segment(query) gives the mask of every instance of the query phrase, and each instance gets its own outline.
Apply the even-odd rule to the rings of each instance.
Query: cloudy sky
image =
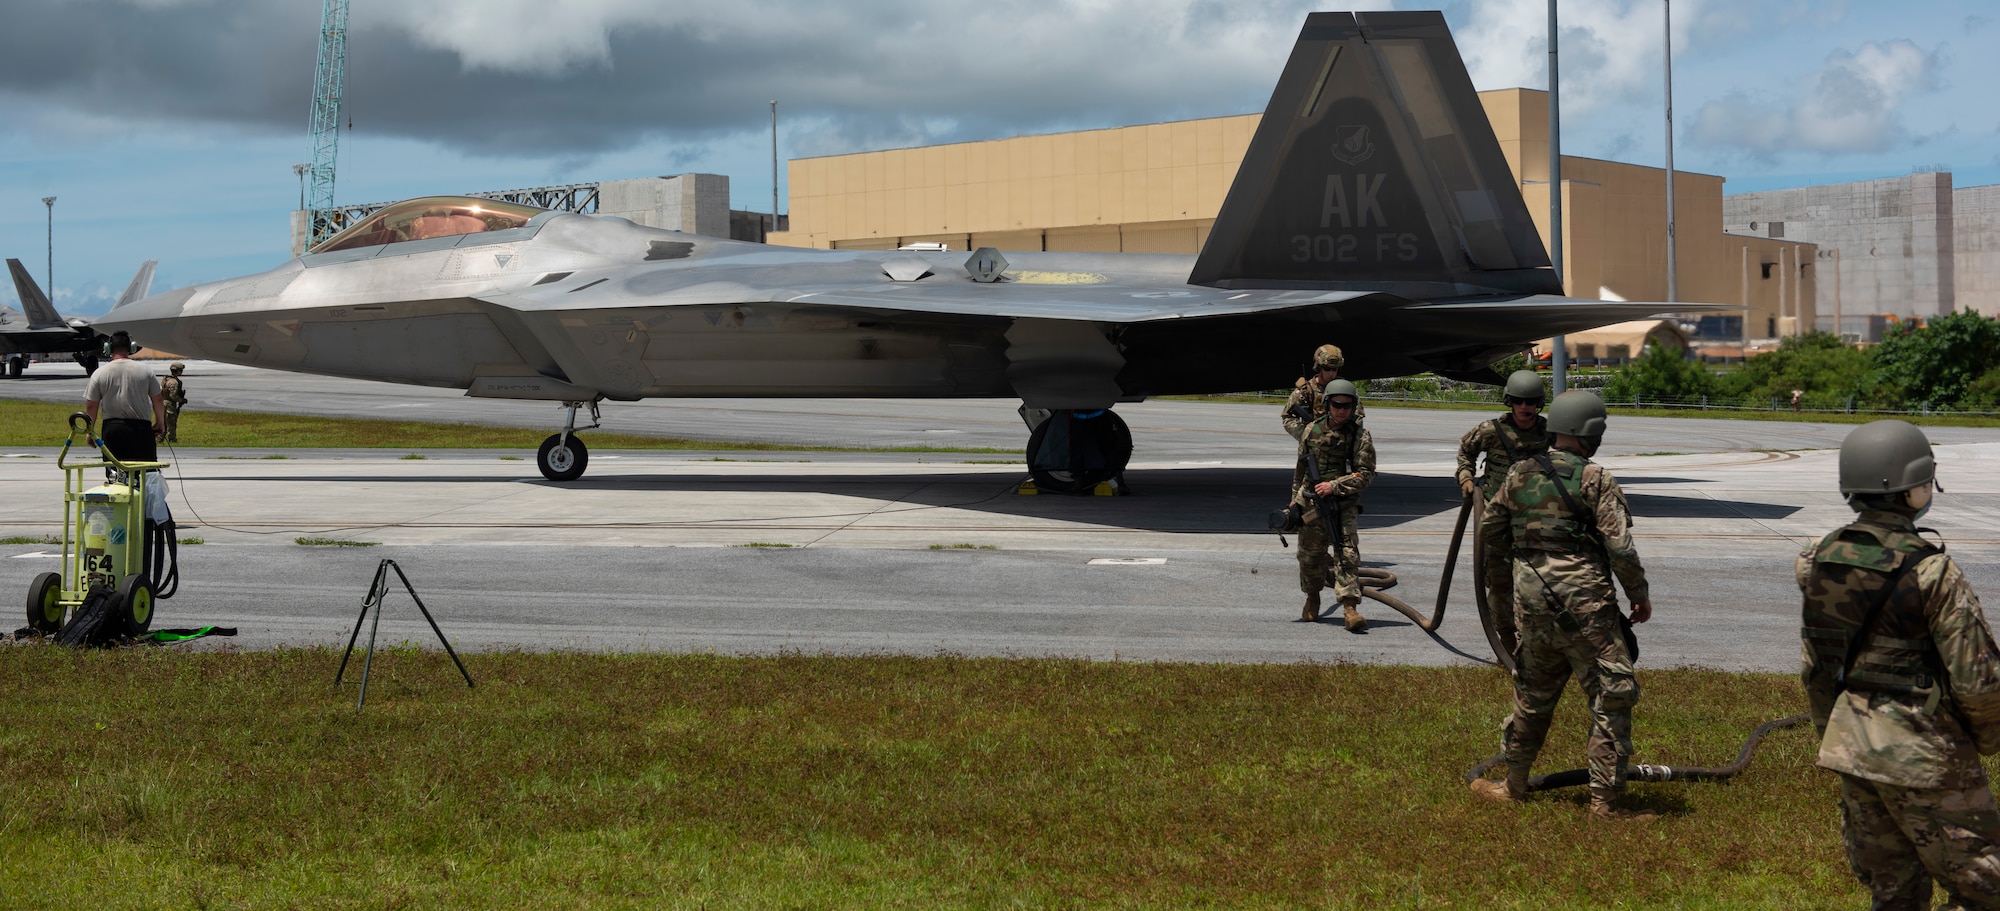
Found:
[[[769,100],[780,102],[780,155],[786,158],[1260,111],[1309,9],[1444,8],[1478,88],[1546,87],[1546,0],[1302,4],[1285,0],[731,0],[352,0],[337,199],[345,203],[700,171],[729,175],[735,208],[770,208]],[[288,257],[288,215],[301,196],[291,165],[310,159],[307,125],[320,13],[318,0],[0,0],[0,252],[44,273],[48,211],[40,198],[53,195],[56,304],[67,314],[103,313],[143,258],[161,259],[155,290],[263,270]],[[1728,177],[1731,192],[1893,176],[1944,166],[1960,186],[2000,182],[1999,13],[1988,0],[1673,0],[1676,165]],[[1662,0],[1561,0],[1564,152],[1658,166],[1664,158]]]

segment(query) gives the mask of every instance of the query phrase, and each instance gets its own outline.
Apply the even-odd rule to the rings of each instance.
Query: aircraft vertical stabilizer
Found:
[[[128,286],[113,305],[113,309],[127,305],[148,295],[158,260],[146,260],[142,264]]]
[[[1408,294],[1491,293],[1561,293],[1560,283],[1441,14],[1436,12],[1314,13],[1309,16],[1188,282],[1219,287],[1358,287]]]
[[[22,309],[28,317],[30,329],[57,328],[67,327],[48,298],[42,291],[19,260],[10,258],[7,263],[20,299]]]

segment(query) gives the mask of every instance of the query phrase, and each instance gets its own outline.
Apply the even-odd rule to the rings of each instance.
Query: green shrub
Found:
[[[1784,339],[1778,350],[1752,358],[1740,368],[1717,377],[1714,394],[1724,400],[1758,404],[1774,399],[1788,403],[1792,389],[1803,390],[1807,401],[1818,407],[1844,405],[1851,397],[1862,396],[1864,382],[1869,370],[1869,354],[1865,351],[1845,345],[1831,333],[1812,332]]]
[[[2000,322],[1971,311],[1961,311],[1931,320],[1927,326],[1906,322],[1890,333],[1870,352],[1871,369],[1866,384],[1869,396],[1879,402],[1919,406],[1946,406],[1959,403],[1979,378],[2000,365]]]
[[[1639,357],[1611,376],[1604,386],[1604,397],[1610,402],[1656,402],[1685,403],[1698,402],[1715,392],[1716,379],[1702,364],[1688,358],[1683,351],[1661,345],[1653,345]]]

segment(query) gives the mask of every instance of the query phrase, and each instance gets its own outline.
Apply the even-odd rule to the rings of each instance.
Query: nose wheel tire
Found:
[[[153,619],[155,599],[151,585],[142,574],[135,573],[124,580],[119,587],[120,616],[128,636],[136,637],[144,635],[148,630]]]
[[[26,603],[28,624],[32,629],[44,634],[54,634],[61,629],[64,611],[60,602],[61,578],[58,573],[44,572],[35,577],[30,587]]]
[[[1129,428],[1115,412],[1104,409],[1090,412],[1056,411],[1031,433],[1026,452],[1029,471],[1038,489],[1048,493],[1082,493],[1118,476],[1128,464],[1133,448]]]
[[[575,480],[583,475],[588,463],[588,449],[580,438],[571,434],[566,441],[561,433],[549,437],[540,446],[537,459],[539,469],[548,480],[561,482]]]

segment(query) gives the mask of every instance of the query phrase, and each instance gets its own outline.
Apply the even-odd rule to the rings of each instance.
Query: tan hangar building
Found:
[[[942,243],[954,250],[1129,252],[1194,254],[1199,252],[1262,115],[1246,115],[790,160],[790,231],[769,234],[769,243],[826,249],[891,249],[915,243]],[[1815,245],[1723,232],[1722,177],[1677,171],[1675,183],[1678,299],[1748,308],[1750,337],[1768,338],[1813,325]],[[1666,297],[1665,171],[1659,168],[1563,156],[1564,286],[1576,297],[1664,301]],[[1479,97],[1546,244],[1548,228],[1547,93],[1518,88],[1481,92]],[[1742,337],[1742,309],[1705,320],[1706,333],[1730,340]]]

